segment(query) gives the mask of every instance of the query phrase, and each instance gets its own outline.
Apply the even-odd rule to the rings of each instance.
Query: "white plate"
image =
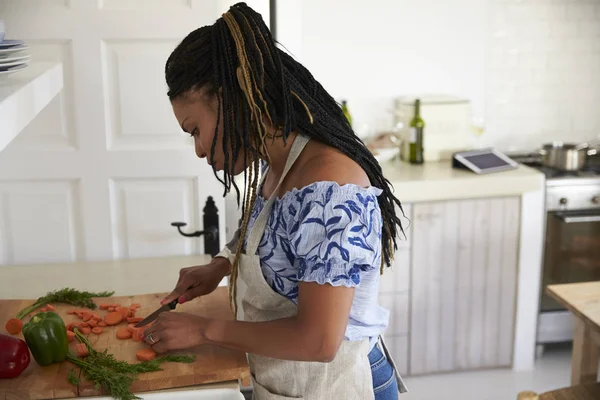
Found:
[[[20,65],[12,67],[11,67],[7,70],[0,70],[0,78],[4,77],[8,75],[21,70],[27,67],[29,65],[25,64],[20,64]]]
[[[4,70],[7,68],[17,66],[23,64],[27,64],[25,63],[29,62],[29,56],[25,58],[18,61],[9,62],[3,63],[5,62],[0,62],[0,71]]]
[[[0,43],[0,49],[12,48],[13,47],[22,45],[25,43],[21,40],[9,40],[5,39],[1,42]]]
[[[244,398],[241,392],[231,389],[206,389],[202,390],[190,390],[153,393],[136,393],[137,396],[145,400],[243,400]],[[89,400],[112,400],[112,397],[88,397]]]
[[[30,55],[28,54],[23,54],[19,55],[15,55],[4,58],[0,58],[0,68],[6,64],[18,61],[22,61],[22,62],[30,57]]]
[[[9,48],[5,48],[5,49],[0,48],[0,59],[3,57],[7,57],[11,54],[20,52],[29,49],[29,46],[25,45],[22,45],[13,47]]]

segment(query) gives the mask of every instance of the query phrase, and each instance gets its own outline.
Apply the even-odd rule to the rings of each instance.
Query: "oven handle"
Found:
[[[596,215],[565,215],[561,213],[556,213],[556,217],[566,224],[577,223],[600,222],[600,214]]]

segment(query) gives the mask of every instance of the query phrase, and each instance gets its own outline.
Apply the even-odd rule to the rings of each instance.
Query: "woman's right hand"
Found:
[[[216,257],[207,265],[194,266],[181,269],[177,285],[173,291],[161,301],[161,304],[165,304],[177,299],[180,304],[191,300],[199,296],[205,295],[214,291],[223,278],[229,274],[231,269],[231,264],[228,259],[221,257]]]

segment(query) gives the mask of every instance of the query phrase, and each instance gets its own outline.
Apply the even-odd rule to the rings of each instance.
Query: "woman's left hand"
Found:
[[[160,314],[155,323],[144,331],[144,340],[147,344],[151,345],[154,351],[161,353],[172,350],[180,350],[198,346],[204,343],[204,331],[207,325],[208,319],[187,313],[177,312],[165,312]]]

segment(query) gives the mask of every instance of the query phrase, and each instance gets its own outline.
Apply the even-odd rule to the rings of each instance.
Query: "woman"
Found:
[[[163,313],[152,327],[145,331],[146,341],[158,352],[212,344],[248,353],[256,399],[394,399],[405,389],[380,338],[388,323],[388,311],[377,305],[380,270],[390,263],[400,222],[395,213],[395,205],[400,206],[374,157],[355,135],[337,103],[300,63],[278,49],[260,15],[243,3],[234,6],[211,26],[203,27],[189,34],[170,55],[165,69],[168,92],[175,115],[183,130],[193,136],[197,157],[206,158],[227,191],[233,186],[240,200],[240,193],[232,177],[244,173],[243,215],[237,235],[210,264],[182,269],[176,289],[163,300],[163,304],[178,298],[179,304],[213,291],[224,276],[230,276],[230,294],[237,321],[204,318],[183,313]],[[265,168],[259,181],[260,164]]]

